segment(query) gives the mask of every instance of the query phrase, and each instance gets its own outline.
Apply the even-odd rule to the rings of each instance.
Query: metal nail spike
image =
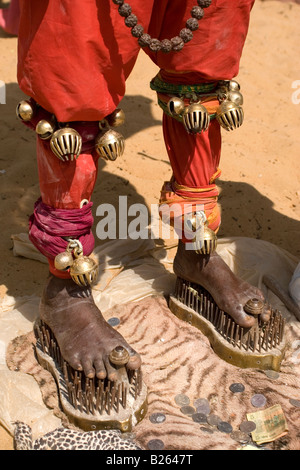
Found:
[[[116,370],[124,368],[126,375],[121,377],[122,380],[118,382],[112,382],[107,379],[90,378],[85,376],[84,372],[74,370],[64,359],[61,354],[60,349],[52,332],[44,322],[39,321],[35,326],[35,331],[38,343],[37,346],[40,350],[40,354],[51,356],[57,370],[63,379],[66,392],[63,399],[67,399],[66,407],[70,417],[75,419],[77,424],[78,418],[83,430],[90,421],[100,429],[107,429],[107,423],[116,423],[108,426],[117,426],[118,429],[126,431],[130,428],[132,420],[131,415],[134,412],[138,421],[144,417],[147,408],[146,401],[146,390],[143,383],[141,370],[131,371],[127,372],[124,366],[129,361],[129,355],[125,348],[120,346],[114,349],[111,354],[110,359],[112,363],[116,364]],[[117,422],[120,412],[122,416],[120,423]],[[128,422],[124,420],[124,415],[128,416]],[[138,409],[135,409],[135,402],[137,402]],[[80,420],[76,413],[80,413]],[[70,411],[72,407],[74,412]]]
[[[215,351],[224,359],[241,367],[252,367],[279,370],[285,345],[284,332],[285,321],[280,312],[273,310],[258,298],[251,299],[244,308],[248,315],[253,315],[256,320],[255,325],[249,329],[240,326],[225,312],[218,308],[211,295],[202,287],[194,283],[177,278],[174,294],[170,296],[169,308],[179,318],[188,322],[199,329],[208,336]],[[269,322],[265,323],[260,318],[264,308],[270,308],[271,314]],[[227,349],[225,343],[229,344]]]

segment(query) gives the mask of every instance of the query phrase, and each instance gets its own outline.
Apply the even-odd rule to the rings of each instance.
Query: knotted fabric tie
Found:
[[[93,203],[90,202],[79,209],[56,209],[43,203],[41,198],[35,203],[34,212],[29,220],[29,238],[34,245],[43,255],[52,260],[60,253],[66,250],[69,242],[64,237],[68,237],[76,239],[80,241],[83,247],[83,254],[89,256],[92,252],[94,248],[94,237],[91,229],[94,221],[92,213],[92,209]]]
[[[183,242],[189,242],[191,238],[186,238],[183,234],[182,227],[183,219],[183,215],[199,210],[203,210],[206,216],[208,223],[208,227],[217,233],[221,224],[220,210],[217,201],[218,203],[219,190],[213,181],[220,175],[220,170],[218,170],[211,180],[211,184],[205,187],[199,188],[190,188],[178,185],[175,181],[165,182],[161,192],[159,207],[160,214],[164,221],[165,215],[170,218],[169,223],[174,227]],[[170,212],[172,207],[175,209]]]

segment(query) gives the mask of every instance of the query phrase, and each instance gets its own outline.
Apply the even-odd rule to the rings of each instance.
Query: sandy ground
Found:
[[[242,128],[233,133],[224,133],[223,153],[221,162],[222,176],[220,180],[222,213],[223,222],[220,236],[244,236],[262,239],[274,243],[300,258],[300,165],[299,161],[300,135],[300,104],[296,104],[300,97],[293,85],[298,79],[300,88],[300,68],[298,64],[300,35],[300,5],[288,2],[257,0],[253,10],[250,29],[241,64],[239,79],[244,94],[246,121]],[[48,268],[39,262],[13,257],[11,235],[27,231],[27,221],[35,201],[39,196],[39,189],[35,156],[35,135],[19,123],[15,115],[16,105],[23,96],[16,82],[16,61],[17,39],[0,32],[0,79],[6,83],[7,104],[0,106],[0,217],[1,221],[0,250],[1,256],[0,299],[6,294],[18,297],[40,293]],[[122,105],[128,119],[122,131],[127,139],[126,154],[115,163],[102,162],[98,183],[94,195],[94,209],[102,202],[117,203],[119,195],[127,195],[129,204],[136,202],[144,202],[149,205],[157,202],[163,181],[170,178],[171,170],[162,139],[161,122],[161,111],[156,102],[155,94],[149,89],[149,81],[157,73],[157,69],[142,52],[128,82],[127,93]],[[0,426],[0,449],[12,449],[12,439]]]

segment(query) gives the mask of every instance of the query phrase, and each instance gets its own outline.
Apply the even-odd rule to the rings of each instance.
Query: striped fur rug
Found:
[[[265,446],[270,449],[300,450],[300,409],[292,405],[289,400],[294,399],[300,400],[299,384],[300,368],[300,361],[295,360],[295,348],[290,347],[285,358],[279,378],[271,380],[264,372],[254,369],[240,369],[224,362],[214,354],[207,339],[201,332],[189,325],[178,320],[170,311],[164,297],[150,297],[138,302],[133,302],[113,308],[105,313],[105,318],[118,317],[121,324],[116,327],[127,340],[142,356],[144,380],[148,388],[148,415],[135,428],[136,441],[147,450],[149,441],[157,438],[164,443],[164,448],[168,450],[235,450],[241,445],[228,434],[222,433],[216,427],[209,430],[198,423],[194,422],[191,417],[182,413],[174,398],[178,394],[187,394],[192,404],[195,399],[204,398],[209,401],[211,413],[217,415],[224,421],[230,422],[234,431],[238,430],[241,423],[246,420],[247,413],[258,411],[251,405],[251,397],[255,394],[264,394],[267,400],[264,409],[280,403],[286,418],[289,431],[286,436]],[[40,367],[36,362],[33,351],[34,335],[31,333],[23,337],[16,338],[9,346],[7,353],[7,362],[10,370],[19,370],[33,375],[39,383],[46,405],[67,424],[67,420],[59,409],[55,383],[51,375]],[[292,346],[298,338],[299,330],[291,322],[286,329],[287,337]],[[165,421],[159,424],[153,424],[149,417],[154,413],[163,413],[166,417]],[[228,389],[232,383],[242,383],[245,387],[245,392],[235,394]]]

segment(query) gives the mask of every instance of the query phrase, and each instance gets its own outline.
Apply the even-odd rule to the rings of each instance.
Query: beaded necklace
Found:
[[[185,44],[192,40],[193,36],[193,32],[197,30],[199,26],[199,22],[204,16],[204,8],[208,8],[211,4],[213,0],[197,0],[197,5],[192,8],[191,13],[191,17],[186,22],[186,27],[181,30],[178,35],[170,39],[163,39],[161,42],[159,39],[153,38],[148,34],[144,32],[143,26],[139,24],[137,16],[133,13],[130,5],[122,0],[112,0],[114,4],[119,6],[118,11],[121,16],[124,17],[125,24],[129,29],[130,27],[132,36],[138,39],[138,43],[142,48],[149,47],[151,51],[156,52],[160,51],[167,53],[173,51],[177,52],[182,50]]]

